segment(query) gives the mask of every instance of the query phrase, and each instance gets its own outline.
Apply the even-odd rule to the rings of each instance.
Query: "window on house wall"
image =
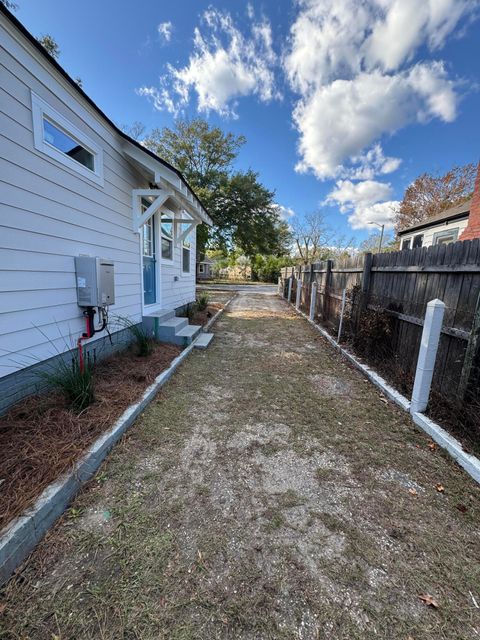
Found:
[[[413,249],[422,247],[423,245],[423,234],[417,234],[419,235],[415,235],[413,239]]]
[[[190,273],[191,248],[190,234],[183,240],[182,251],[182,269],[183,273]],[[182,223],[182,234],[190,226],[188,223]]]
[[[47,103],[32,92],[32,110],[35,148],[45,154],[85,177],[103,186],[103,150],[85,134]]]
[[[199,264],[199,273],[202,273],[203,275],[204,271],[204,264],[200,263],[202,264]]]
[[[410,238],[406,239],[404,239],[402,243],[402,250],[405,250],[410,249]]]
[[[456,242],[458,238],[459,228],[454,228],[443,231],[434,233],[433,244],[435,245],[444,244],[448,244],[454,242]]]
[[[168,260],[173,260],[173,236],[174,232],[173,215],[171,214],[162,213],[161,218],[161,254],[163,259]]]

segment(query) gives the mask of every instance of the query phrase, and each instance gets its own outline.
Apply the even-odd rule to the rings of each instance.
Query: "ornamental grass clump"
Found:
[[[137,355],[140,357],[147,357],[152,354],[154,347],[154,341],[148,334],[142,324],[136,323],[126,317],[120,316],[116,318],[118,324],[129,332],[132,337],[137,349]]]
[[[84,362],[83,371],[80,366],[78,354],[75,354],[72,358],[71,363],[63,359],[59,359],[52,365],[47,370],[38,372],[38,375],[50,386],[58,390],[64,395],[66,403],[69,409],[77,412],[81,412],[91,405],[95,400],[94,389],[93,366],[88,362]]]

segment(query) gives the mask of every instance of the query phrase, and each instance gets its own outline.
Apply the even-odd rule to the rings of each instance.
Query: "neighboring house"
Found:
[[[185,325],[185,320],[173,317],[176,310],[195,299],[195,227],[200,223],[212,224],[208,214],[180,172],[119,130],[32,36],[0,3],[0,62],[2,70],[0,137],[0,410],[32,390],[35,379],[34,370],[53,357],[67,357],[70,350],[85,330],[85,308],[78,305],[76,298],[87,291],[84,277],[75,272],[75,256],[104,257],[109,277],[114,273],[110,316],[119,315],[156,328],[159,338],[186,344],[198,330]],[[86,341],[88,351],[95,356],[113,350],[103,331]],[[110,299],[109,295],[93,305],[96,309],[96,327]],[[127,339],[117,325],[110,324],[114,346]]]
[[[460,205],[448,209],[425,221],[399,231],[398,235],[401,250],[418,248],[441,244],[446,244],[460,240],[480,238],[480,166],[479,164],[473,195],[471,199]]]
[[[198,262],[196,266],[197,272],[197,281],[207,280],[213,278],[213,272],[215,264],[212,260],[206,257],[204,259]]]

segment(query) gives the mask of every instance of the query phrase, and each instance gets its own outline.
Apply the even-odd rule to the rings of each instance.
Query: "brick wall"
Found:
[[[460,237],[460,240],[471,240],[476,238],[480,238],[480,164],[479,162],[477,173],[470,211],[468,225]]]

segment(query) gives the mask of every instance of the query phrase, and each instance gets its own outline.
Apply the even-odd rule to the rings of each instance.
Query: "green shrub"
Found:
[[[140,357],[148,357],[153,351],[154,341],[147,333],[142,324],[135,323],[126,317],[118,316],[116,319],[117,323],[123,328],[129,331],[137,347],[137,355]]]
[[[71,364],[61,359],[57,360],[47,371],[41,371],[37,374],[46,381],[52,387],[62,392],[69,408],[81,412],[95,401],[94,390],[93,367],[85,360],[83,372],[80,370],[79,357],[77,353],[72,359]]]
[[[207,292],[203,292],[198,295],[197,300],[197,306],[199,311],[202,311],[206,309],[209,301],[209,295]]]

